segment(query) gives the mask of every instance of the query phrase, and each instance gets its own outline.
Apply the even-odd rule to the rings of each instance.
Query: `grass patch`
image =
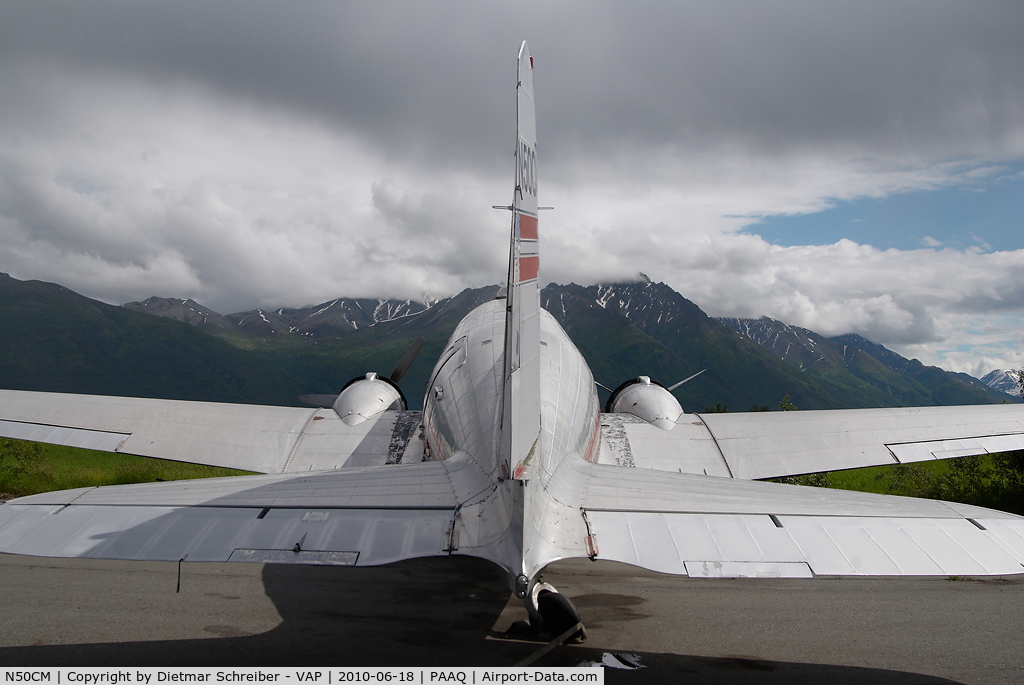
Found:
[[[1015,452],[963,457],[945,460],[871,467],[784,478],[772,479],[777,482],[895,495],[936,499],[975,505],[1024,515],[1024,451]]]
[[[251,476],[252,472],[76,448],[0,438],[0,499],[58,490],[95,486],[245,475]]]
[[[944,460],[911,464],[899,464],[871,467],[833,472],[828,474],[832,482],[831,487],[842,489],[883,494],[925,497],[932,491],[940,480],[948,475],[950,470],[949,463]]]

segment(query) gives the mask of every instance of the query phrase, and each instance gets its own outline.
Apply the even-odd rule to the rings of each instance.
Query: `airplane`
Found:
[[[507,286],[461,320],[433,368],[421,412],[410,412],[396,381],[412,362],[412,350],[388,377],[369,372],[346,386],[327,408],[294,408],[0,390],[0,436],[255,471],[261,475],[75,489],[16,498],[0,506],[0,552],[42,556],[179,561],[220,561],[367,566],[426,556],[471,555],[499,565],[539,635],[585,638],[579,613],[573,603],[540,577],[546,566],[568,557],[619,561],[659,572],[697,577],[796,577],[863,575],[1003,575],[1024,573],[1024,517],[963,504],[764,482],[768,478],[1024,449],[1024,405],[1003,405],[687,415],[666,387],[644,376],[620,384],[602,410],[591,371],[584,358],[539,300],[539,226],[533,58],[525,41],[517,54],[517,130]]]

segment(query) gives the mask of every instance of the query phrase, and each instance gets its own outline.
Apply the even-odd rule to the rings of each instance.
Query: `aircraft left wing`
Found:
[[[600,462],[666,471],[746,479],[761,479],[879,465],[903,463],[1024,449],[1024,405],[999,404],[990,405],[705,414],[683,414],[668,431],[628,414],[602,414],[603,441]]]
[[[420,412],[385,411],[360,424],[347,425],[334,410],[138,398],[0,390],[0,436],[266,473],[294,473],[346,467],[392,464],[421,459],[413,438],[420,421]]]

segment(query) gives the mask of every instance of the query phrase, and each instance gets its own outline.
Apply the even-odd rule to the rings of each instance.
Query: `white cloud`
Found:
[[[49,279],[106,301],[121,302],[156,295],[191,297],[221,311],[309,304],[340,296],[438,296],[503,278],[509,216],[489,208],[510,200],[511,58],[526,27],[536,55],[542,203],[557,206],[541,218],[543,279],[589,283],[630,278],[640,271],[668,283],[715,315],[771,316],[830,335],[852,331],[930,362],[964,370],[983,364],[1021,366],[1024,250],[992,252],[980,228],[971,250],[953,251],[927,236],[922,250],[881,250],[853,241],[781,248],[756,235],[760,218],[817,212],[845,201],[951,188],[1006,176],[1006,162],[1024,158],[1024,50],[1015,30],[1021,11],[1009,5],[984,13],[956,6],[922,7],[802,6],[746,7],[743,13],[713,5],[573,7],[408,6],[400,13],[370,5],[312,5],[282,14],[274,4],[252,2],[242,18],[232,7],[167,5],[129,12],[76,10],[24,20],[7,9],[0,26],[0,269],[20,278]]]
[[[506,251],[503,225],[508,219],[489,208],[498,194],[495,184],[450,173],[427,176],[388,161],[353,136],[308,120],[255,109],[194,87],[166,88],[156,92],[137,82],[91,80],[86,87],[59,83],[69,120],[39,124],[25,111],[17,138],[0,147],[0,268],[17,277],[52,280],[106,301],[121,302],[155,294],[192,297],[224,312],[252,307],[306,304],[343,295],[437,296],[497,280]]]
[[[974,232],[969,232],[969,234],[976,243],[976,245],[971,247],[974,251],[987,251],[992,249],[991,245],[987,242],[973,233]]]

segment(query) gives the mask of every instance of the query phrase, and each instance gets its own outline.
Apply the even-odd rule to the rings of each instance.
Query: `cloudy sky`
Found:
[[[632,278],[640,271],[669,284],[713,315],[776,318],[830,335],[855,332],[930,364],[975,374],[1024,365],[1024,9],[1020,2],[783,3],[421,2],[44,2],[0,2],[0,270],[20,279],[47,279],[113,304],[159,296],[191,297],[221,312],[316,303],[338,296],[435,297],[502,280],[506,259],[507,214],[489,208],[511,200],[516,52],[525,37],[535,55],[541,203],[556,206],[542,217],[542,280],[586,284]]]

